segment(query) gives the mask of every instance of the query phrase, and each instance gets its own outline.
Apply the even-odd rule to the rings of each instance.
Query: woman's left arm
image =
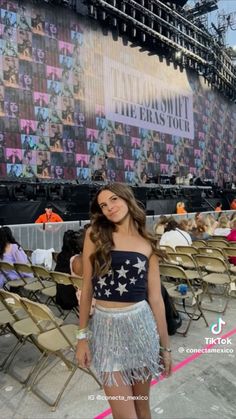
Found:
[[[165,372],[168,377],[171,373],[171,354],[169,350],[170,346],[165,313],[165,308],[161,292],[161,288],[158,257],[153,254],[149,259],[148,282],[148,301],[152,311],[157,324],[157,327],[160,338],[161,349],[165,368]]]

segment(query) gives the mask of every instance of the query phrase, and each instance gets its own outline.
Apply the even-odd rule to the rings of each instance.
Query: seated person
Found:
[[[166,246],[164,245],[171,246],[174,250],[176,246],[191,246],[192,244],[192,240],[190,234],[186,231],[182,230],[177,222],[172,218],[170,218],[165,228],[164,232],[165,231],[160,240],[160,246]]]
[[[12,264],[17,263],[23,263],[28,264],[29,262],[27,256],[24,251],[20,245],[15,239],[12,234],[11,228],[7,227],[0,227],[0,261],[8,262]],[[0,273],[0,288],[3,288],[7,281],[5,277],[9,278],[8,286],[11,280],[18,280],[19,276],[15,270],[12,271],[7,271],[6,276],[2,273]],[[25,277],[32,277],[32,274],[25,274]]]
[[[186,214],[187,212],[185,208],[185,203],[183,202],[178,202],[176,205],[176,213],[179,214]]]
[[[214,233],[215,236],[228,236],[230,234],[231,230],[229,226],[229,221],[227,217],[223,215],[223,216],[220,217],[218,221],[218,226],[215,228]]]
[[[207,226],[204,221],[199,219],[196,223],[196,227],[193,227],[190,233],[193,243],[195,240],[207,240],[212,237],[208,232],[207,234]]]
[[[82,252],[83,244],[83,233],[78,231],[69,230],[64,233],[63,240],[62,248],[60,252],[57,257],[57,262],[55,267],[55,271],[64,273],[71,274],[71,259],[74,255],[78,255]],[[78,301],[76,295],[76,290],[73,285],[56,284],[57,291],[56,296],[56,302],[62,309],[69,310],[73,308],[78,306]]]
[[[234,219],[231,224],[232,229],[231,230],[230,234],[226,236],[226,239],[230,242],[236,242],[236,219]],[[229,258],[230,263],[234,264],[235,266],[236,264],[236,255],[234,258],[234,256]]]

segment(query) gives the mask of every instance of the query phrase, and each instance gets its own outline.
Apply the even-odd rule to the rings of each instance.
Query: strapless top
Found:
[[[141,253],[133,251],[113,250],[111,252],[111,267],[107,274],[99,277],[94,277],[92,281],[93,282],[94,298],[101,300],[123,302],[138,302],[146,299],[147,289],[148,258],[148,257]]]

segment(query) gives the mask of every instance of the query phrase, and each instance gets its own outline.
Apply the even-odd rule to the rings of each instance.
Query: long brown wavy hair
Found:
[[[90,237],[92,242],[96,244],[96,250],[90,257],[94,272],[95,275],[104,275],[110,270],[111,264],[111,251],[114,245],[112,234],[117,228],[116,224],[106,218],[98,204],[98,197],[101,192],[106,190],[110,191],[119,197],[126,201],[130,215],[133,220],[139,234],[148,241],[151,245],[153,253],[160,257],[163,257],[163,253],[156,247],[157,241],[155,237],[146,230],[146,216],[144,211],[141,207],[139,202],[135,198],[132,190],[128,185],[120,183],[113,183],[103,187],[98,191],[91,204],[91,230]]]

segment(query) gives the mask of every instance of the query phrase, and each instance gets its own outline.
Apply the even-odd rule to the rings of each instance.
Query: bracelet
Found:
[[[91,331],[87,328],[83,329],[77,331],[75,336],[77,340],[80,340],[87,339],[87,340],[91,338]]]
[[[171,353],[172,352],[171,348],[164,347],[160,346],[160,350],[164,352],[168,352]]]

